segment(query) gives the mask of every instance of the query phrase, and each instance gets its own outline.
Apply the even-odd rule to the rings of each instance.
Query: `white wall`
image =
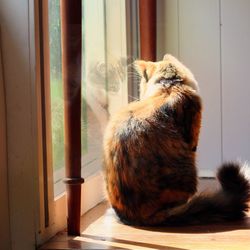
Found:
[[[36,117],[35,88],[34,73],[35,67],[34,58],[34,14],[33,1],[28,1],[11,0],[7,1],[0,1],[0,16],[2,59],[3,65],[3,79],[5,87],[6,113],[7,134],[6,132],[7,145],[8,183],[10,226],[11,250],[34,250],[36,241],[35,234],[38,196],[37,187],[37,164],[36,160],[37,148],[35,131]],[[4,247],[0,249],[9,249]]]
[[[221,13],[222,31],[221,35],[222,53],[222,104],[223,110],[222,114],[223,134],[223,159],[232,160],[237,158],[250,161],[250,81],[249,77],[250,67],[250,0],[240,0],[236,1],[232,0],[221,0]]]
[[[176,56],[188,66],[195,75],[199,83],[204,108],[201,133],[198,151],[198,164],[201,175],[206,176],[211,176],[222,161],[240,158],[243,160],[250,160],[250,115],[248,107],[250,103],[248,96],[250,87],[247,83],[247,78],[246,73],[249,67],[247,60],[250,54],[249,46],[250,38],[250,31],[248,27],[250,22],[250,17],[248,11],[250,8],[250,1],[245,0],[237,1],[229,0],[160,0],[157,1],[158,7],[158,38],[158,59],[161,59],[164,53],[171,53]]]

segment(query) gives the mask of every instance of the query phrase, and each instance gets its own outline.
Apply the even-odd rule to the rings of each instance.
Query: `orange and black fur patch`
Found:
[[[198,94],[198,88],[197,83],[191,72],[182,64],[170,55],[166,55],[163,61],[155,62],[136,61],[135,65],[142,78],[140,86],[141,93],[140,100],[130,104],[111,118],[104,137],[104,166],[107,190],[110,202],[120,219],[126,223],[136,225],[161,225],[176,221],[180,224],[182,220],[186,223],[191,214],[190,222],[198,220],[193,212],[197,207],[193,209],[196,200],[206,215],[205,205],[208,199],[213,200],[210,196],[206,199],[199,199],[195,196],[197,185],[197,177],[195,160],[201,122],[201,114],[202,108],[201,99]],[[249,199],[249,182],[246,181],[242,190],[244,198],[244,205]],[[234,166],[233,169],[240,172],[239,166]],[[225,172],[233,171],[224,166]],[[240,215],[244,214],[244,208]],[[240,175],[243,179],[238,181],[246,180]]]

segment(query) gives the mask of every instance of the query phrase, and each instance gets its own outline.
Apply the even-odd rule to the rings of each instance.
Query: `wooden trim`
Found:
[[[9,204],[8,195],[9,195],[8,190],[8,185],[7,181],[8,177],[7,164],[7,150],[6,131],[7,133],[6,126],[6,110],[5,93],[5,89],[3,75],[2,53],[1,48],[1,29],[0,32],[0,122],[0,157],[1,161],[0,168],[0,204],[5,204],[0,206],[0,219],[1,223],[0,230],[1,239],[0,244],[0,249],[4,249],[6,250],[11,249],[10,238]]]
[[[82,9],[81,0],[61,0],[61,25],[62,33],[61,31],[62,47],[62,70],[64,90],[64,108],[65,130],[65,162],[67,182],[67,193],[68,215],[68,234],[73,235],[80,235],[80,218],[81,196],[81,185],[83,181],[81,177],[81,56],[82,34],[81,35],[82,27],[81,23],[82,21]],[[68,180],[74,178],[74,184]]]
[[[54,198],[53,189],[53,171],[52,148],[52,140],[51,107],[50,79],[50,60],[49,37],[49,21],[48,4],[48,0],[39,1],[39,6],[40,32],[40,56],[41,78],[41,97],[42,119],[43,149],[43,156],[44,188],[44,198],[45,220],[45,227],[48,227],[52,220],[49,207],[50,202],[53,202],[53,196]]]
[[[53,203],[54,199],[53,186],[53,175],[52,152],[51,105],[50,82],[50,62],[49,39],[49,25],[48,0],[42,1],[35,1],[36,37],[36,78],[38,99],[38,116],[39,136],[38,134],[39,142],[39,159],[40,187],[40,202],[42,207],[40,209],[40,222],[41,232],[45,228],[49,227],[53,222]]]
[[[140,50],[141,54],[140,56],[142,60],[151,61],[155,61],[156,59],[156,0],[139,0],[139,8],[140,30]]]
[[[38,235],[37,240],[38,238],[38,244],[44,233],[45,227],[45,220],[44,197],[44,181],[43,160],[44,162],[43,155],[43,144],[42,117],[41,98],[42,100],[41,93],[41,81],[40,52],[40,29],[39,14],[40,16],[39,9],[39,1],[37,0],[35,1],[34,2],[34,8],[35,30],[34,28],[35,34],[35,58],[36,72],[35,76],[36,88],[35,92],[36,90],[37,101],[36,99],[37,107],[37,132],[38,139],[37,137],[38,143],[38,156],[37,154],[38,160],[38,168],[39,178],[38,182],[39,188],[39,218],[37,227]]]

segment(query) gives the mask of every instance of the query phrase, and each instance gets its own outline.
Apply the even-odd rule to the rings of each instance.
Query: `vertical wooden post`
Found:
[[[140,31],[140,45],[141,59],[148,61],[155,61],[156,59],[156,0],[140,0],[139,3],[139,9]]]
[[[64,103],[65,125],[65,153],[66,175],[65,182],[67,186],[68,221],[68,235],[80,235],[80,217],[81,195],[81,185],[84,181],[81,177],[81,46],[82,36],[81,32],[82,28],[81,24],[82,16],[82,11],[81,0],[61,0],[61,16],[62,62],[62,70],[64,89]]]

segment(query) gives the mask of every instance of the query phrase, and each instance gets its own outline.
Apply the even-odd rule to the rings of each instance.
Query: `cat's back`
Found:
[[[127,144],[134,142],[135,143],[141,144],[143,139],[142,137],[150,137],[150,134],[156,132],[153,130],[160,130],[159,126],[161,125],[157,120],[157,112],[159,112],[160,107],[166,103],[166,96],[158,96],[141,101],[133,102],[129,104],[111,117],[105,132],[104,139],[104,149],[111,150],[111,146],[116,143]]]
[[[152,150],[156,150],[160,147],[168,151],[169,157],[171,153],[176,153],[176,147],[185,147],[185,143],[182,144],[182,137],[175,116],[175,111],[171,105],[171,96],[167,93],[163,93],[137,102],[133,102],[129,104],[114,115],[111,118],[106,129],[104,137],[104,149],[106,153],[121,147],[126,148],[127,152],[138,151],[143,155],[148,147]]]

